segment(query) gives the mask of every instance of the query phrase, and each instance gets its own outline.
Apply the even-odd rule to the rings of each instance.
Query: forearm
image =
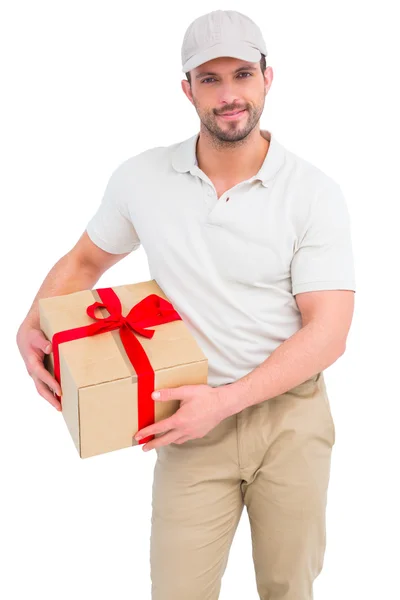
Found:
[[[101,274],[98,270],[88,264],[85,264],[76,259],[73,255],[68,253],[59,260],[51,269],[41,285],[24,320],[21,324],[19,329],[23,328],[27,326],[39,327],[39,313],[38,300],[41,298],[67,294],[73,292],[92,288],[98,280]]]
[[[344,353],[346,343],[338,339],[336,333],[316,322],[310,322],[275,349],[267,359],[248,374],[231,384],[221,387],[220,392],[222,401],[226,408],[227,414],[235,414],[248,406],[253,405],[279,395],[300,384],[332,364]]]

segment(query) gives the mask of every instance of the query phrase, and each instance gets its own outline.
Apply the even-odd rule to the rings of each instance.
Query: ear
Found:
[[[193,105],[193,99],[191,87],[189,82],[185,79],[181,81],[181,86],[184,93]]]
[[[264,79],[265,95],[267,94],[272,84],[274,74],[271,66],[267,66],[265,71],[264,74]]]

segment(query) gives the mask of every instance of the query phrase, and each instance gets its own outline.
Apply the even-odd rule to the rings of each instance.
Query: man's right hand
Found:
[[[44,366],[44,355],[50,353],[52,349],[51,343],[46,337],[40,328],[21,325],[18,331],[16,341],[28,372],[35,384],[37,390],[40,395],[59,411],[61,411],[61,404],[53,394],[53,389],[58,396],[61,396],[61,389],[58,382]]]

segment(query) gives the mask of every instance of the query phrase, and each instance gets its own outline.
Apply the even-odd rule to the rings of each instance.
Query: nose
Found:
[[[235,89],[235,85],[229,82],[222,85],[220,89],[220,93],[218,99],[220,107],[217,112],[218,114],[235,111],[235,110],[245,108],[244,103],[239,96]],[[229,108],[227,107],[237,107],[235,108]]]

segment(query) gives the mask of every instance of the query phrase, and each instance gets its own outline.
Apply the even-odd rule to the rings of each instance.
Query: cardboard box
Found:
[[[85,458],[139,444],[133,437],[138,430],[138,376],[121,340],[119,328],[90,336],[59,343],[59,352],[62,413],[80,457]],[[208,370],[207,358],[183,321],[176,320],[146,327],[156,332],[151,339],[130,331],[138,339],[146,354],[154,371],[154,390],[190,384],[207,384]],[[39,299],[40,327],[49,340],[57,332],[97,323],[86,311],[87,307],[101,300],[98,292],[94,289]],[[154,294],[169,300],[154,280],[134,284],[117,286],[112,288],[120,300],[123,316],[127,315],[132,307],[149,295]],[[181,400],[162,402],[151,400],[154,404],[154,420],[159,421],[169,417],[177,411]],[[54,353],[45,356],[45,367],[54,375]],[[109,313],[107,309],[96,307],[96,316],[108,317]]]

